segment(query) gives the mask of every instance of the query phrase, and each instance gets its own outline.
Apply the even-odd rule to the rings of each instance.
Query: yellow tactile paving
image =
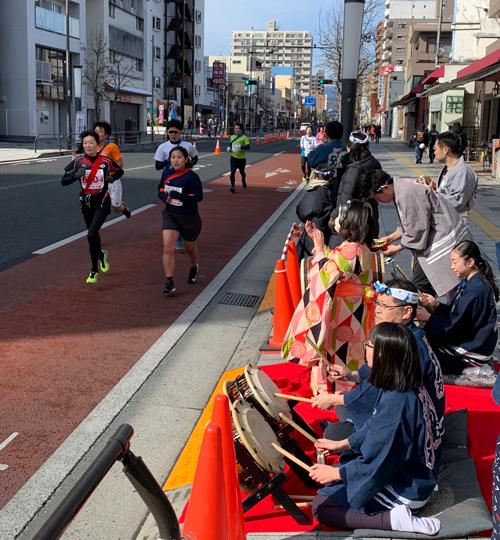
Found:
[[[226,372],[222,375],[210,399],[185,446],[165,484],[162,489],[166,491],[175,489],[192,484],[205,428],[211,418],[215,397],[222,392],[222,388],[225,381],[234,379],[244,371],[244,367]]]
[[[472,209],[469,215],[469,219],[478,227],[495,241],[500,240],[500,228],[498,227],[475,209]],[[403,154],[395,152],[394,155],[398,161],[414,172],[418,176],[425,175],[428,173],[415,164]]]

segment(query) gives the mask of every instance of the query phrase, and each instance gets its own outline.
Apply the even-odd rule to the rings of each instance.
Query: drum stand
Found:
[[[270,494],[278,501],[288,514],[292,516],[297,523],[302,524],[312,524],[311,520],[297,505],[291,498],[280,486],[288,479],[287,475],[283,472],[273,475],[258,465],[243,445],[235,441],[235,448],[237,461],[250,476],[254,482],[261,486],[256,489],[247,497],[243,500],[243,512],[246,512]],[[293,463],[289,462],[290,466]]]

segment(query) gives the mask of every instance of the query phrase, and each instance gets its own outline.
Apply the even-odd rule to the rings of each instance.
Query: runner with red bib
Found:
[[[94,131],[83,131],[80,136],[84,153],[78,156],[69,164],[65,168],[63,177],[61,181],[62,185],[67,186],[79,180],[81,186],[80,197],[81,209],[88,231],[87,236],[92,264],[90,273],[85,281],[89,284],[96,284],[98,279],[98,272],[108,272],[110,268],[107,251],[102,249],[99,231],[111,210],[111,202],[108,190],[109,184],[120,178],[124,172],[112,159],[99,153],[98,149],[99,137]]]
[[[162,260],[165,274],[165,284],[162,293],[169,294],[175,292],[174,276],[175,266],[175,250],[176,242],[180,235],[184,238],[185,250],[191,264],[187,280],[188,284],[196,283],[198,276],[198,250],[196,241],[201,231],[202,224],[198,209],[198,203],[202,201],[203,195],[202,183],[198,175],[187,167],[189,156],[188,152],[183,146],[176,146],[169,152],[169,161],[173,171],[165,178],[160,181],[158,197],[166,204],[162,212],[163,254]]]

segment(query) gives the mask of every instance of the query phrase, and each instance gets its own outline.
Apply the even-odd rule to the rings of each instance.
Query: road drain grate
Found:
[[[242,307],[246,307],[251,308],[255,307],[260,298],[259,296],[251,295],[240,293],[226,292],[218,303],[221,304]]]

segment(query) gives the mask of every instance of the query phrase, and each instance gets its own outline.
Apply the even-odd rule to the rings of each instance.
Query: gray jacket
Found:
[[[478,184],[478,179],[477,175],[469,165],[465,163],[464,159],[462,156],[457,163],[451,169],[444,168],[440,176],[437,191],[452,204],[459,214],[466,215],[473,206],[475,201],[475,196]]]
[[[467,225],[447,199],[437,193],[427,185],[419,183],[412,179],[394,178],[395,201],[403,234],[400,244],[412,251],[418,259],[424,272],[438,295],[442,296],[458,285],[460,279],[451,271],[449,255],[456,244],[462,240],[472,238]]]

